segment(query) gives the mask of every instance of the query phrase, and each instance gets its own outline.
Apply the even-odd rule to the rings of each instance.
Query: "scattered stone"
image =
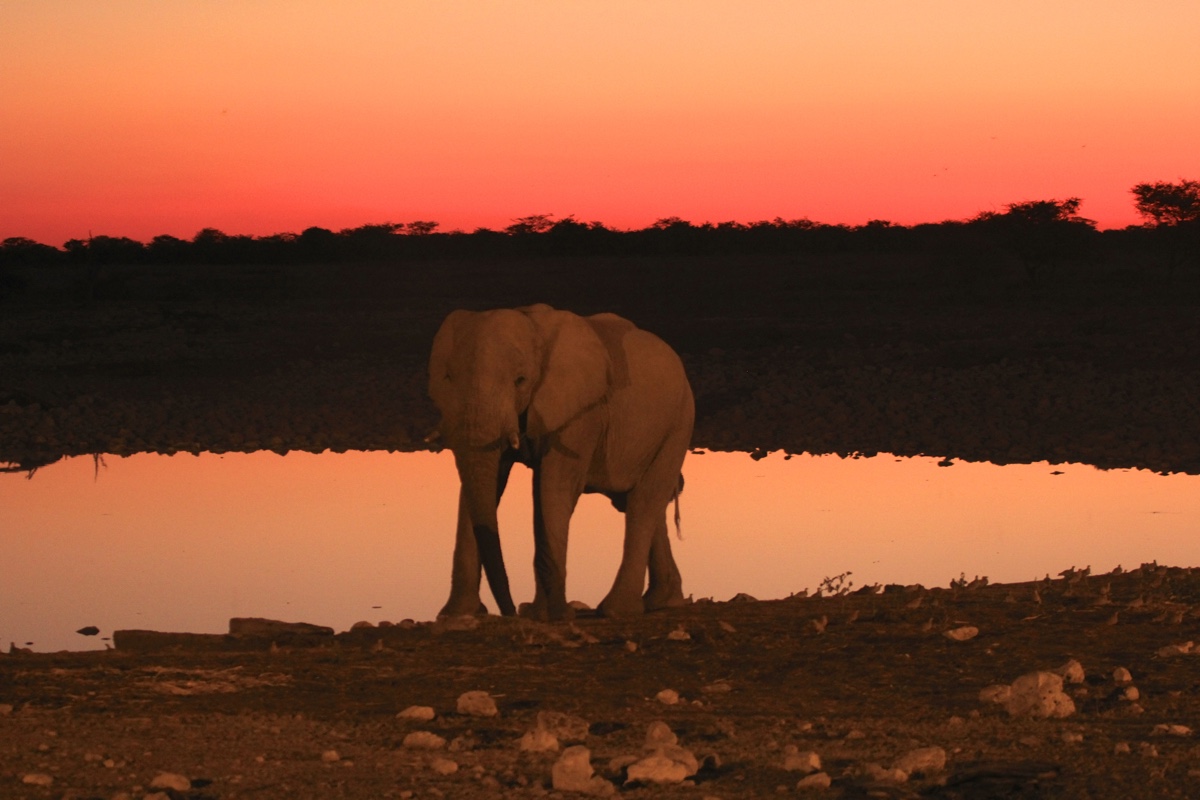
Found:
[[[967,641],[976,637],[979,633],[979,629],[974,626],[967,625],[945,631],[943,634],[945,637],[955,641]]]
[[[914,774],[928,776],[941,771],[945,768],[947,757],[946,751],[942,747],[936,746],[913,749],[895,761],[893,768],[903,771],[910,776]]]
[[[1028,716],[1040,718],[1061,718],[1069,716],[1075,712],[1075,702],[1062,691],[1063,678],[1051,672],[1039,671],[1020,676],[1011,686],[1011,694],[1004,703],[1007,712],[1012,716]]]
[[[661,703],[665,705],[677,705],[680,701],[680,697],[677,691],[670,689],[664,689],[656,694],[656,699]]]
[[[589,723],[580,717],[561,712],[551,711],[541,711],[537,713],[536,726],[552,734],[559,740],[567,742],[582,742],[588,737]]]
[[[638,646],[636,642],[630,641],[627,640],[624,644],[624,647],[627,652],[632,653],[636,652],[638,650]]]
[[[551,772],[553,789],[561,791],[574,791],[597,795],[607,795],[616,792],[613,784],[594,774],[590,761],[590,750],[581,744],[567,748],[553,766]]]
[[[728,681],[720,680],[702,687],[701,691],[706,694],[714,694],[727,693],[731,691],[732,687]]]
[[[735,633],[738,631],[732,624],[722,620],[718,622],[719,627],[724,631],[728,633]]]
[[[687,641],[692,638],[688,632],[681,626],[680,627],[668,633],[666,639],[674,641]]]
[[[799,771],[807,774],[821,770],[821,761],[819,755],[813,751],[799,751],[795,745],[787,745],[784,750],[784,757],[783,768],[788,771]]]
[[[1180,724],[1164,724],[1155,725],[1152,731],[1152,735],[1164,735],[1182,737],[1190,736],[1193,732],[1190,727]]]
[[[727,602],[734,603],[739,603],[758,602],[758,599],[746,593],[738,593]]]
[[[677,745],[665,745],[655,749],[653,753],[628,766],[626,784],[639,783],[655,783],[659,784],[680,783],[696,773],[700,764],[691,752]]]
[[[1129,670],[1124,667],[1118,667],[1113,671],[1112,678],[1113,682],[1120,687],[1132,683],[1133,679]]]
[[[678,744],[678,739],[676,735],[665,722],[659,720],[651,723],[648,727],[644,744],[645,749],[649,750],[653,750],[661,747]]]
[[[1080,684],[1084,682],[1085,678],[1085,673],[1081,663],[1074,659],[1072,659],[1052,671],[1062,677],[1065,682],[1071,684]]]
[[[478,617],[471,615],[459,615],[440,618],[437,623],[439,629],[446,631],[469,631],[477,629],[481,623]]]
[[[1116,755],[1130,754],[1132,750],[1128,742],[1118,742],[1114,747],[1113,753]]]
[[[1159,648],[1156,652],[1158,656],[1163,658],[1193,654],[1195,651],[1195,647],[1193,641],[1189,641],[1181,643],[1169,645]]]
[[[351,631],[375,629],[375,625],[369,621],[362,620],[355,623],[350,627]]]
[[[1067,744],[1078,744],[1083,742],[1084,738],[1083,734],[1079,732],[1065,731],[1062,735],[1062,741]]]
[[[15,707],[11,704],[5,703],[0,705],[0,716],[6,716],[12,713]]]
[[[796,785],[796,789],[801,791],[808,790],[825,790],[830,788],[832,784],[832,779],[826,772],[818,772],[806,776],[798,781]]]
[[[339,753],[335,750],[330,749],[323,752],[321,756],[321,761],[328,763],[338,762],[341,758]]]
[[[863,765],[866,773],[872,780],[881,783],[904,783],[908,781],[909,777],[909,773],[897,768],[885,768],[876,763],[868,763]]]
[[[459,765],[455,761],[440,757],[436,757],[431,760],[430,765],[431,769],[441,775],[448,775],[456,773],[459,769]]]
[[[435,710],[432,707],[412,705],[397,713],[397,719],[407,719],[421,721],[432,721],[436,716]]]
[[[446,740],[442,737],[429,731],[414,731],[405,736],[402,743],[404,747],[414,749],[424,749],[431,750],[444,748],[446,745]]]
[[[177,773],[161,772],[152,779],[149,785],[151,789],[167,789],[182,792],[191,790],[191,781],[186,777]]]
[[[1131,686],[1126,686],[1121,695],[1122,699],[1130,702],[1134,702],[1140,699],[1140,692],[1136,686],[1129,685]]]
[[[986,687],[979,692],[979,702],[1001,704],[1006,703],[1010,698],[1012,693],[1012,689],[1011,685],[1003,684],[994,684]]]
[[[589,605],[582,601],[576,600],[568,601],[568,606],[576,611],[591,611],[592,609]]]
[[[229,634],[234,636],[270,638],[294,636],[334,636],[333,628],[306,623],[292,623],[261,618],[231,618],[229,622]]]
[[[51,786],[54,780],[51,775],[43,773],[30,773],[22,775],[22,783],[30,785],[46,787]]]
[[[478,717],[492,717],[498,714],[497,706],[491,696],[485,691],[467,691],[458,697],[456,708],[458,713]]]
[[[539,726],[523,735],[518,744],[518,749],[527,752],[556,752],[559,748],[559,740],[554,734]]]

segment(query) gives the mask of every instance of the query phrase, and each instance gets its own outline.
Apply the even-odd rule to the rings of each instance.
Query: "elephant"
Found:
[[[570,519],[581,493],[604,493],[625,518],[623,555],[614,583],[597,609],[605,616],[621,617],[684,604],[680,574],[672,555],[665,514],[674,499],[677,526],[683,462],[689,448],[695,416],[694,398],[680,356],[661,339],[611,312],[585,316],[539,304],[520,308],[451,312],[435,335],[429,361],[429,393],[442,418],[433,435],[453,452],[460,485],[450,597],[438,616],[487,614],[480,598],[482,569],[501,615],[515,615],[499,539],[496,509],[514,463],[532,468],[535,598],[522,612],[541,620],[570,619],[574,614],[566,599],[567,540]]]

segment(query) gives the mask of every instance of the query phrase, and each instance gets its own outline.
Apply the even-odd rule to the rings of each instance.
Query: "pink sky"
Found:
[[[1200,4],[1179,2],[825,2],[675,2],[339,3],[269,0],[242,3],[46,0],[0,4],[0,237],[25,236],[53,244],[92,233],[143,239],[164,233],[188,238],[203,226],[252,235],[389,221],[438,220],[444,229],[504,226],[518,216],[546,213],[636,229],[668,215],[696,222],[806,217],[828,223],[860,224],[875,217],[906,224],[966,217],[1020,200],[1083,197],[1082,213],[1109,228],[1138,222],[1128,189],[1136,182],[1200,177]]]

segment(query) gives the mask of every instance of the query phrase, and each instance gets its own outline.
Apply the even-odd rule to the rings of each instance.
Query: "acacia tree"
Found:
[[[1177,267],[1195,257],[1200,249],[1200,180],[1182,180],[1177,183],[1165,182],[1139,183],[1131,189],[1135,199],[1135,209],[1155,231],[1156,240],[1162,246],[1164,259],[1167,263],[1169,278],[1173,277]]]
[[[1081,198],[1074,197],[1063,200],[1040,200],[1006,204],[1004,213],[986,212],[975,218],[974,222],[992,230],[1004,247],[1010,250],[1023,263],[1030,283],[1036,284],[1043,269],[1049,263],[1078,255],[1086,243],[1086,237],[1095,231],[1095,222],[1078,215]]]
[[[1200,181],[1182,179],[1179,183],[1159,182],[1137,184],[1131,190],[1135,197],[1135,206],[1138,213],[1150,223],[1157,227],[1194,223],[1200,220]]]

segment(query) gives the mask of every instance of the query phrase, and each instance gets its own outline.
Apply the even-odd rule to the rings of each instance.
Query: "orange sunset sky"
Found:
[[[635,229],[672,214],[695,222],[805,217],[827,223],[859,224],[877,218],[906,224],[968,217],[1021,200],[1082,196],[1082,214],[1109,228],[1138,222],[1128,189],[1137,182],[1200,177],[1200,3],[1022,0],[720,2],[655,0],[578,2],[348,2],[173,0],[17,0],[0,3],[0,238],[23,236],[54,245],[91,233],[147,239],[162,233],[188,238],[204,226],[252,236],[389,221],[437,220],[444,229],[505,226],[518,216],[546,213]]]

